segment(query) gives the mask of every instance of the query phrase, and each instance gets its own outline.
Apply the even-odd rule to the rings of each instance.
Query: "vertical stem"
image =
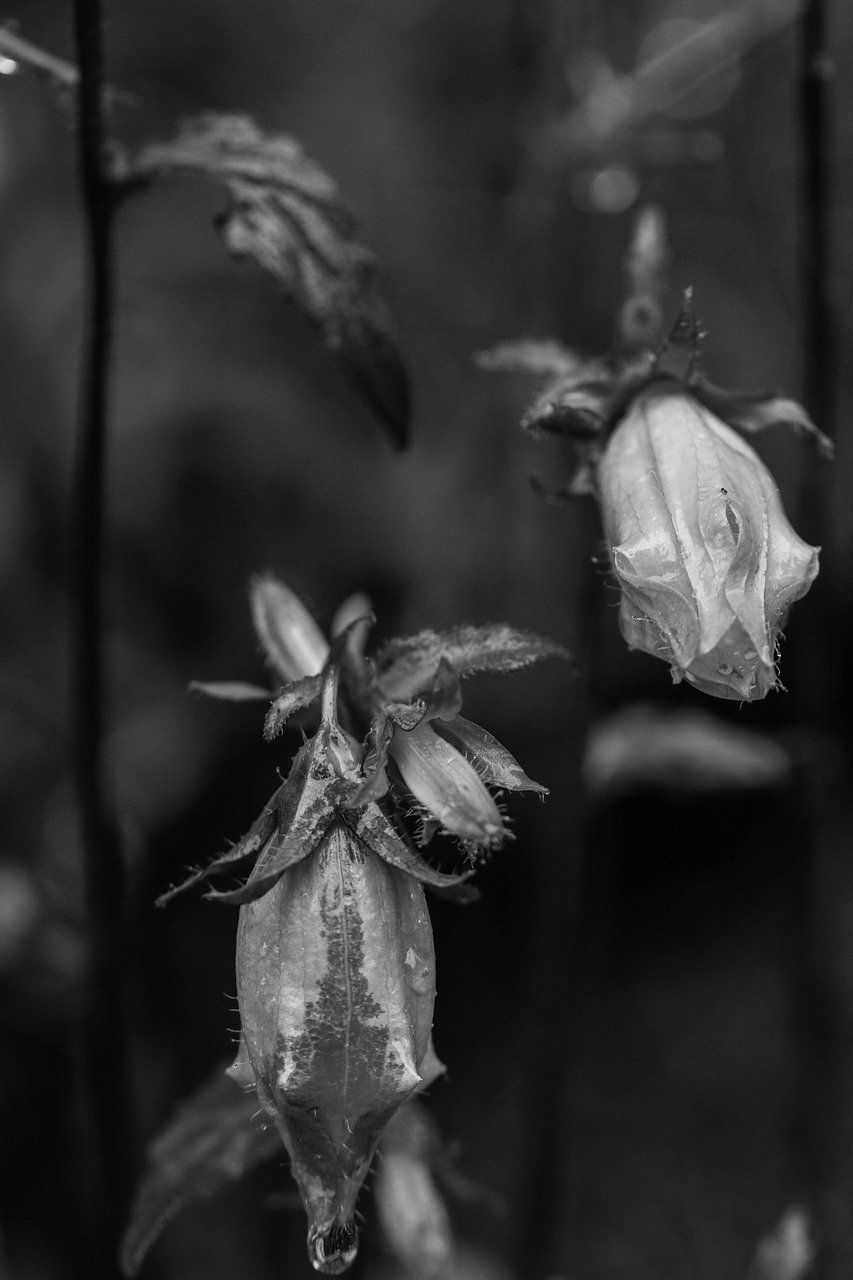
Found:
[[[803,270],[802,289],[804,312],[805,402],[823,431],[832,434],[836,359],[832,293],[830,155],[832,140],[831,85],[833,71],[827,36],[827,8],[825,0],[807,0],[801,19],[800,32],[800,89],[803,169],[802,176],[802,210],[803,218],[802,251]]]
[[[113,294],[111,269],[113,205],[105,156],[103,24],[100,0],[73,0],[74,44],[80,75],[77,103],[79,162],[88,253],[88,300],[82,360],[73,493],[72,584],[75,608],[73,685],[76,753],[76,779],[80,816],[90,962],[89,985],[83,1013],[83,1056],[94,1169],[93,1227],[103,1273],[112,1271],[127,1191],[129,1112],[122,992],[123,982],[124,889],[118,821],[104,775],[104,733],[103,590],[106,448]]]
[[[817,1219],[818,1250],[815,1280],[840,1280],[849,1275],[853,1254],[853,1236],[849,1224],[849,1191],[853,1159],[853,1110],[848,1099],[853,1029],[849,1013],[849,949],[846,918],[853,890],[847,868],[846,846],[839,846],[838,831],[843,812],[837,787],[821,784],[820,767],[809,809],[810,830],[804,841],[798,891],[798,923],[800,1079],[796,1137],[803,1181],[808,1185]],[[834,437],[838,360],[832,281],[831,153],[833,144],[832,87],[833,69],[828,40],[828,8],[826,0],[806,0],[800,21],[801,217],[804,401],[821,430]],[[806,478],[801,499],[812,520],[811,536],[826,547],[831,563],[833,532],[828,525],[828,505],[812,471]],[[839,671],[836,663],[823,663],[815,685],[812,716],[822,728],[834,720]],[[814,635],[835,634],[831,578],[825,589],[823,610],[815,619]]]

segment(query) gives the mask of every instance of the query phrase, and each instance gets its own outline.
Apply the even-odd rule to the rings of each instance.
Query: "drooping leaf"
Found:
[[[261,1127],[257,1120],[259,1106],[254,1092],[246,1093],[219,1069],[212,1080],[197,1092],[179,1110],[148,1150],[147,1167],[136,1193],[121,1248],[121,1263],[125,1276],[136,1276],[148,1251],[169,1221],[185,1206],[208,1198],[228,1184],[236,1180],[265,1160],[281,1153],[281,1140],[273,1126]]]
[[[282,689],[271,705],[265,718],[264,735],[269,741],[280,733],[290,715],[312,704],[319,696],[323,678],[319,675],[311,675],[296,681]]]
[[[440,662],[444,659],[462,677],[481,671],[507,672],[519,669],[549,657],[570,657],[564,647],[532,633],[518,631],[504,624],[491,624],[483,626],[461,626],[445,632],[424,631],[414,636],[390,641],[381,649],[376,662],[379,686],[389,698],[406,699],[431,686]]]
[[[494,736],[477,724],[457,715],[451,721],[434,723],[434,729],[453,744],[462,748],[473,760],[484,782],[493,787],[516,791],[531,790],[547,795],[548,789],[529,778],[513,755]]]
[[[274,277],[285,292],[320,330],[329,349],[341,362],[350,379],[399,447],[405,445],[409,413],[408,379],[388,309],[377,286],[375,258],[355,239],[356,221],[340,197],[335,181],[288,136],[264,134],[249,117],[208,113],[185,123],[181,132],[169,142],[147,144],[128,165],[124,180],[128,186],[178,171],[198,172],[225,185],[231,200],[218,222],[227,249],[237,258],[251,258]]]
[[[220,700],[235,701],[239,702],[260,700],[269,701],[270,697],[270,690],[247,682],[238,681],[218,682],[208,682],[192,681],[189,685],[190,692],[197,692]]]

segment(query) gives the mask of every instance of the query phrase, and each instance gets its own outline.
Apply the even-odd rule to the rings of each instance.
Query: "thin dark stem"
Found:
[[[77,120],[80,170],[88,252],[88,300],[82,362],[74,483],[72,584],[76,609],[74,674],[76,777],[80,810],[90,963],[88,992],[84,1009],[83,1054],[89,1116],[93,1130],[94,1220],[101,1270],[111,1270],[127,1191],[129,1112],[122,991],[124,886],[118,823],[104,773],[104,735],[103,588],[107,422],[113,297],[111,264],[113,208],[106,159],[104,97],[103,21],[99,0],[73,0],[74,36],[79,75]]]
[[[832,106],[831,96],[832,68],[827,32],[827,8],[825,0],[807,0],[801,19],[800,37],[800,90],[803,169],[802,174],[802,238],[805,383],[805,402],[821,429],[832,435],[837,364],[831,276],[832,266],[831,186]]]
[[[843,811],[833,787],[822,785],[818,763],[800,861],[796,921],[800,1055],[795,1140],[800,1176],[813,1202],[819,1244],[814,1280],[838,1280],[849,1275],[853,1253],[853,1233],[840,1220],[838,1200],[848,1203],[853,1156],[853,1117],[848,1088],[853,1030],[845,975],[849,970],[849,948],[844,912],[849,906],[851,889],[845,847],[839,845],[838,831]],[[823,432],[834,438],[838,367],[837,325],[833,295],[832,174],[831,158],[833,143],[832,63],[828,40],[828,7],[825,0],[806,0],[800,21],[801,260],[802,276],[804,403]],[[811,520],[810,537],[822,544],[831,563],[834,540],[825,493],[826,475],[807,473],[801,499]],[[824,661],[812,677],[811,716],[818,723],[832,723],[838,698],[838,664]],[[832,582],[824,589],[822,610],[813,620],[813,635],[835,634]]]

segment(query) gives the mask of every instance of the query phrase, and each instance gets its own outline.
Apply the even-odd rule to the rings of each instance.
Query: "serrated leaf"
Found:
[[[500,344],[491,349],[477,353],[474,360],[478,366],[487,371],[527,373],[537,377],[564,377],[584,367],[587,361],[572,350],[553,340],[521,339]]]
[[[188,687],[191,692],[196,692],[217,699],[237,702],[262,700],[269,701],[271,690],[246,682],[237,681],[223,682],[209,682],[191,681]]]
[[[168,142],[147,145],[129,165],[125,180],[128,185],[177,171],[198,172],[222,183],[230,194],[230,205],[217,221],[227,249],[237,258],[251,258],[275,278],[284,291],[322,332],[325,342],[399,448],[406,444],[409,410],[408,379],[389,311],[377,286],[375,258],[355,238],[356,220],[343,202],[333,179],[289,136],[264,134],[248,116],[206,114],[185,124],[179,136]]]
[[[450,721],[434,723],[433,728],[454,745],[461,749],[472,758],[480,775],[485,783],[496,788],[515,791],[530,790],[547,795],[548,789],[529,778],[511,752],[486,730],[477,724],[458,715]]]
[[[265,717],[264,734],[269,741],[280,733],[290,715],[312,704],[319,697],[322,685],[322,675],[306,676],[284,687],[272,703]]]
[[[213,1079],[183,1104],[149,1149],[146,1170],[137,1189],[121,1248],[121,1265],[125,1276],[136,1276],[149,1249],[170,1220],[185,1206],[208,1198],[268,1158],[281,1153],[281,1141],[274,1127],[263,1128],[254,1120],[260,1110],[254,1093],[245,1092],[219,1069]]]
[[[569,658],[568,651],[564,647],[536,634],[516,630],[504,624],[489,624],[484,626],[463,626],[444,632],[424,631],[414,636],[393,640],[384,645],[377,658],[378,684],[389,698],[404,700],[431,686],[440,662],[444,659],[460,677],[483,671],[508,672],[522,668],[552,656]]]

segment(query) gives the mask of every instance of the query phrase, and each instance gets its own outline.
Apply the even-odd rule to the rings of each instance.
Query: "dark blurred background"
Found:
[[[793,1202],[813,1211],[823,1275],[853,1274],[853,1064],[850,817],[845,810],[850,676],[845,663],[853,601],[849,367],[831,369],[839,453],[832,469],[792,435],[776,429],[758,441],[800,535],[824,546],[821,578],[793,612],[781,662],[786,693],[740,709],[671,685],[665,665],[623,647],[592,500],[557,508],[531,492],[530,473],[555,486],[567,479],[569,454],[522,437],[517,422],[534,389],[522,378],[479,371],[474,354],[515,336],[553,337],[593,353],[609,348],[625,286],[623,264],[638,211],[650,202],[664,209],[672,252],[668,316],[693,284],[713,381],[804,394],[799,44],[801,8],[794,0],[378,0],[117,2],[108,6],[109,79],[133,98],[116,106],[114,130],[128,144],[172,135],[180,119],[207,110],[250,112],[264,129],[292,133],[335,178],[376,254],[410,366],[415,405],[410,450],[397,456],[308,325],[258,270],[229,261],[211,224],[224,198],[204,181],[172,179],[130,202],[119,218],[119,294],[109,473],[109,746],[131,884],[133,1113],[142,1144],[232,1048],[234,913],[188,897],[157,913],[150,903],[186,866],[219,851],[248,827],[300,743],[297,729],[265,745],[257,707],[210,703],[186,694],[189,680],[264,679],[245,596],[250,574],[270,569],[299,592],[324,625],[348,592],[367,591],[377,612],[376,640],[426,628],[504,620],[569,645],[578,670],[554,662],[510,678],[484,677],[467,684],[465,714],[487,726],[552,794],[509,801],[516,840],[479,875],[479,905],[433,904],[439,967],[435,1043],[450,1072],[428,1101],[462,1173],[484,1193],[449,1200],[458,1239],[457,1280],[678,1280],[746,1277],[757,1241]],[[71,120],[49,86],[22,71],[0,77],[0,508],[2,811],[0,854],[0,1269],[21,1280],[81,1274],[80,1174],[87,1154],[72,1051],[83,952],[79,852],[70,768],[67,595],[69,491],[81,322],[83,250]],[[294,1185],[282,1165],[176,1218],[146,1261],[143,1277],[307,1277],[302,1215],[269,1203]],[[785,762],[767,774],[704,769],[675,780],[667,768],[606,780],[579,769],[590,731],[640,700],[662,712],[703,709],[722,729],[760,731]],[[838,349],[848,352],[853,10],[832,5],[834,278]],[[24,37],[70,58],[68,6],[20,0],[11,14]],[[361,1277],[400,1277],[372,1226],[369,1188]]]

